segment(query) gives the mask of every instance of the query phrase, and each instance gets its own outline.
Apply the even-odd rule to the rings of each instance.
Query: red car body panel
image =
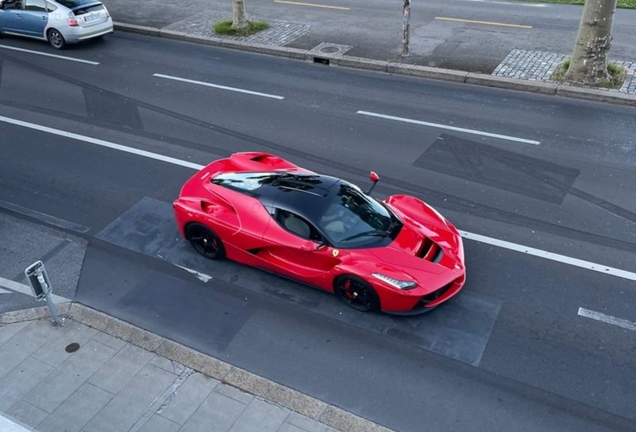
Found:
[[[198,222],[211,228],[222,239],[227,258],[243,264],[268,270],[330,292],[334,292],[334,280],[340,275],[356,275],[370,284],[379,296],[381,309],[386,312],[404,314],[425,312],[449,299],[459,292],[465,281],[464,252],[460,235],[453,225],[432,208],[417,198],[404,195],[394,195],[383,201],[404,224],[398,235],[388,246],[357,249],[338,249],[328,246],[316,249],[316,243],[297,236],[281,227],[272,217],[258,198],[212,183],[210,179],[220,172],[255,172],[276,171],[312,173],[279,157],[265,153],[234,153],[230,158],[218,160],[205,167],[184,184],[179,197],[174,203],[175,219],[181,235],[185,237],[185,228],[189,223]],[[400,280],[411,280],[417,282],[415,289],[403,290],[373,276],[375,272]],[[427,294],[426,305],[421,306]]]

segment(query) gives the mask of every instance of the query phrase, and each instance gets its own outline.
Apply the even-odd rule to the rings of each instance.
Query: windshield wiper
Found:
[[[351,240],[361,237],[370,236],[380,236],[385,237],[391,234],[390,233],[389,231],[381,230],[372,230],[370,231],[365,231],[348,237],[342,240],[341,241],[341,242],[345,242]]]

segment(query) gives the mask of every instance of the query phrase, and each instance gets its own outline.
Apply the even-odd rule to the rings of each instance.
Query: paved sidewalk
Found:
[[[41,432],[308,432],[334,432],[338,430],[299,413],[240,390],[233,386],[198,372],[184,365],[76,321],[68,320],[63,327],[56,327],[47,319],[0,325],[0,430],[15,432],[31,430]]]

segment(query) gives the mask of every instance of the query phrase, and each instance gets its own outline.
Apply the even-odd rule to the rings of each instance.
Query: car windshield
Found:
[[[335,247],[348,248],[370,247],[386,243],[386,238],[394,238],[401,227],[400,221],[386,208],[381,204],[365,194],[353,185],[342,181],[339,185],[339,189],[318,221],[318,225],[321,231],[327,235]]]

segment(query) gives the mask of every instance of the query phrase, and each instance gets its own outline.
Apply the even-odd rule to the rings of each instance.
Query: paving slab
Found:
[[[34,388],[47,376],[54,370],[54,366],[42,362],[30,356],[17,366],[0,380],[0,412],[7,411]]]
[[[221,394],[213,392],[201,405],[182,428],[180,432],[228,432],[231,427],[245,409],[246,405]]]
[[[176,389],[169,399],[156,412],[161,416],[179,425],[183,425],[187,421],[200,405],[218,385],[220,381],[208,377],[199,373],[193,373]]]
[[[117,393],[146,366],[154,356],[152,353],[132,345],[127,344],[122,348],[101,368],[93,375],[89,378],[88,382],[112,394]]]
[[[50,415],[43,420],[38,426],[38,432],[78,432],[96,415],[100,412],[113,397],[113,395],[89,383],[85,383],[67,399]]]

